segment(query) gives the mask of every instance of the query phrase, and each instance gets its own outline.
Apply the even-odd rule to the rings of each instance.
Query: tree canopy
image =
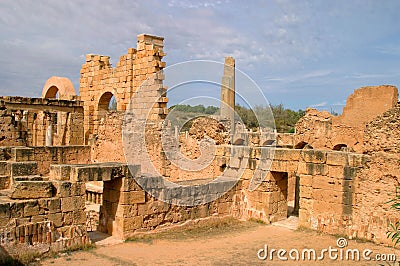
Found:
[[[272,105],[270,106],[273,116],[274,116],[275,126],[278,132],[285,133],[293,133],[294,131],[295,125],[300,118],[304,116],[305,112],[304,110],[295,111],[284,107],[282,103],[278,105]],[[267,125],[271,127],[271,121],[272,117],[268,117],[269,111],[267,107],[257,106],[253,110],[249,108],[240,105],[236,105],[234,109],[248,129],[254,129],[259,127],[259,122],[257,119],[255,114],[257,113],[257,117],[261,120],[267,121]],[[192,105],[174,105],[169,108],[170,111],[175,108],[175,110],[184,113],[198,113],[207,115],[216,114],[219,112],[219,108],[214,106],[209,106],[205,107],[202,105],[190,106]]]

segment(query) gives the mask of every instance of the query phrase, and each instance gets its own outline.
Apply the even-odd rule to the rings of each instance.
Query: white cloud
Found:
[[[307,80],[314,79],[324,78],[334,73],[333,72],[332,70],[314,70],[316,71],[306,72],[301,72],[283,77],[265,77],[265,80],[278,82],[291,83]]]
[[[235,56],[237,66],[257,81],[262,88],[277,92],[277,102],[307,102],[328,93],[334,102],[347,98],[348,89],[362,82],[375,81],[394,82],[400,78],[395,70],[400,69],[400,63],[391,57],[399,55],[400,29],[397,25],[397,11],[400,7],[400,2],[348,1],[239,1],[189,1],[177,0],[166,2],[160,0],[134,1],[121,0],[92,2],[83,0],[60,1],[40,0],[33,2],[16,0],[0,2],[0,53],[0,94],[38,95],[46,79],[53,75],[68,76],[78,87],[79,71],[86,53],[108,54],[114,64],[127,48],[136,46],[136,35],[142,33],[164,36],[167,65],[192,59],[209,59],[222,62],[225,55]]]
[[[329,104],[325,101],[323,102],[322,102],[315,104],[311,105],[311,107],[325,107]]]

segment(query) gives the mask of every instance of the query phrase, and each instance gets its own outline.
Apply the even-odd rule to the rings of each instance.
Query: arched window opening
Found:
[[[100,98],[98,106],[98,110],[101,111],[113,111],[117,110],[117,102],[115,96],[110,92],[105,92]]]
[[[46,98],[58,99],[59,89],[55,86],[51,86],[47,91],[45,95],[45,99]]]

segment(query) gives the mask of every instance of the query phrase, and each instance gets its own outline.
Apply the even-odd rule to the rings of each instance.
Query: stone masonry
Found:
[[[52,250],[61,250],[71,246],[89,243],[86,205],[90,201],[100,205],[98,230],[125,240],[136,233],[214,216],[231,216],[241,219],[256,219],[271,223],[288,218],[288,214],[298,214],[300,226],[324,232],[368,239],[377,243],[390,244],[386,236],[390,223],[399,222],[398,213],[387,204],[400,184],[400,132],[398,92],[396,87],[387,85],[357,89],[348,99],[343,114],[338,116],[308,108],[306,114],[297,124],[295,134],[276,134],[272,132],[249,132],[245,129],[232,135],[232,141],[225,141],[225,135],[230,136],[217,121],[194,125],[187,137],[177,132],[180,141],[178,149],[191,159],[200,157],[199,142],[208,131],[217,143],[212,163],[206,168],[194,173],[188,173],[172,165],[161,143],[161,132],[167,112],[166,104],[168,100],[164,84],[163,37],[142,34],[137,37],[137,46],[121,57],[115,68],[111,66],[108,56],[88,54],[80,72],[80,96],[76,96],[73,87],[65,78],[53,77],[47,81],[42,91],[42,98],[0,97],[0,245],[9,251],[13,247],[33,249],[42,243]],[[221,99],[228,106],[234,107],[234,90],[226,88],[234,88],[234,59],[227,56],[222,80]],[[158,171],[152,171],[143,156],[146,148],[150,160]],[[129,163],[123,150],[128,147],[135,161]],[[217,198],[206,203],[195,202],[194,195],[204,199]],[[109,109],[113,96],[116,101],[116,110]],[[183,187],[180,191],[168,181],[174,181]],[[229,116],[228,111],[221,107],[221,116]],[[289,208],[288,201],[294,201],[294,211]],[[129,140],[123,148],[123,137]],[[245,139],[249,140],[250,145],[243,145]],[[228,192],[219,196],[226,188]],[[258,180],[259,186],[253,187]]]
[[[232,124],[234,120],[235,94],[235,61],[233,57],[226,57],[225,60],[224,70],[224,74],[222,78],[221,91],[221,103],[220,107],[221,117],[230,120]]]

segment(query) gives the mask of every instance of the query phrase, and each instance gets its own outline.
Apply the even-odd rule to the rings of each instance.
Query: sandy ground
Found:
[[[366,261],[362,259],[358,261],[334,260],[329,259],[329,255],[325,254],[324,260],[316,261],[296,261],[290,260],[280,261],[275,253],[273,260],[260,260],[257,255],[258,251],[268,244],[268,250],[275,249],[286,249],[289,253],[290,249],[298,249],[301,253],[304,248],[316,249],[318,257],[322,249],[331,247],[338,248],[336,236],[324,235],[311,231],[296,231],[282,226],[255,224],[255,225],[242,230],[232,232],[228,231],[214,236],[209,234],[201,237],[178,240],[156,240],[151,243],[145,243],[129,242],[107,246],[103,246],[86,252],[77,252],[57,258],[51,258],[41,261],[42,265],[94,265],[98,266],[103,265],[400,265],[399,263],[384,263],[376,261]],[[351,249],[359,249],[362,257],[363,250],[371,249],[373,253],[369,257],[374,258],[375,254],[391,254],[395,253],[400,261],[400,251],[392,248],[375,245],[369,242],[364,242],[349,240],[347,246],[342,250]]]

